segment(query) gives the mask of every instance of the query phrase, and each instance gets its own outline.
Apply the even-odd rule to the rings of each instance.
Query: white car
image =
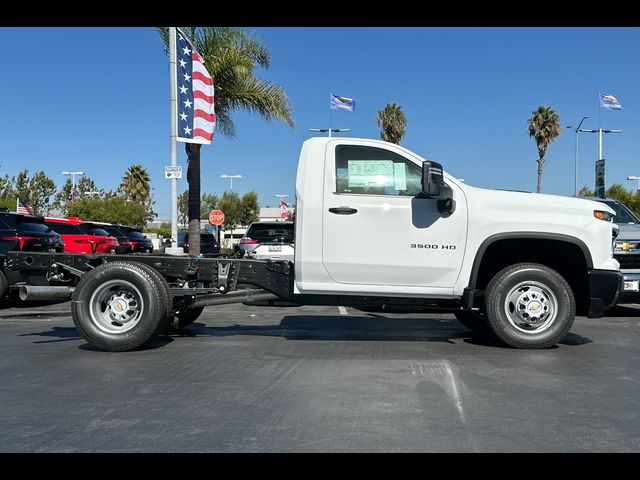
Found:
[[[283,260],[294,261],[294,223],[290,221],[274,221],[272,222],[255,222],[251,224],[245,235],[240,241],[238,246],[237,255],[245,258],[266,259]]]

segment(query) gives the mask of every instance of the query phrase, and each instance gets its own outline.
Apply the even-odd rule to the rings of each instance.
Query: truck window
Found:
[[[353,145],[341,145],[336,148],[336,193],[343,194],[387,195],[398,196],[415,196],[421,192],[421,167],[409,160],[393,152],[383,149],[374,147]]]

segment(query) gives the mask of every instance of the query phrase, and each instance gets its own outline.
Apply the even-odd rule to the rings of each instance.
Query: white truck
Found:
[[[472,187],[443,172],[440,164],[426,160],[401,146],[377,140],[338,138],[315,138],[304,141],[299,160],[296,184],[295,262],[159,256],[8,253],[2,271],[24,299],[71,294],[74,324],[85,339],[101,350],[120,351],[135,349],[166,329],[169,322],[182,327],[196,320],[205,306],[251,300],[280,299],[299,304],[369,305],[413,305],[453,313],[466,327],[493,332],[501,341],[514,348],[547,348],[556,344],[569,332],[576,314],[597,317],[617,301],[623,277],[611,252],[616,233],[612,210],[603,203],[567,197],[520,192],[488,190]]]

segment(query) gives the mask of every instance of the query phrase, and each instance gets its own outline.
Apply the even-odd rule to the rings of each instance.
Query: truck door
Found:
[[[463,191],[457,185],[448,182],[453,189],[456,206],[454,213],[445,217],[438,212],[435,199],[419,198],[421,191],[421,159],[409,155],[406,150],[389,146],[376,146],[356,141],[337,141],[328,143],[324,182],[323,217],[323,265],[334,282],[348,284],[453,288],[460,271],[466,242],[467,210]]]

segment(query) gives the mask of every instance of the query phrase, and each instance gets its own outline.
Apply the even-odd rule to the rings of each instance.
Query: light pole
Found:
[[[575,139],[575,160],[574,183],[574,196],[578,197],[577,196],[578,190],[578,135],[580,131],[582,124],[590,116],[585,115],[581,120],[575,129],[572,124],[565,128],[570,128],[574,129],[576,134]]]
[[[79,171],[63,171],[62,174],[66,176],[71,176],[72,178],[72,185],[71,198],[72,202],[74,200],[75,186],[76,185],[75,181],[75,177],[78,176],[83,176],[85,172]]]
[[[233,179],[241,179],[242,177],[242,175],[220,175],[221,178],[230,180],[230,189],[232,192],[233,188]]]
[[[637,184],[636,191],[640,191],[640,176],[627,176],[627,179],[632,181],[635,180],[636,180]]]
[[[596,129],[580,129],[579,132],[592,133],[599,133],[598,140],[598,160],[602,160],[602,133],[621,133],[623,130],[615,129],[605,129],[600,128]]]
[[[328,136],[331,137],[331,132],[336,132],[338,133],[351,131],[351,129],[326,128],[323,129],[319,128],[310,128],[307,130],[317,132],[328,132]]]

